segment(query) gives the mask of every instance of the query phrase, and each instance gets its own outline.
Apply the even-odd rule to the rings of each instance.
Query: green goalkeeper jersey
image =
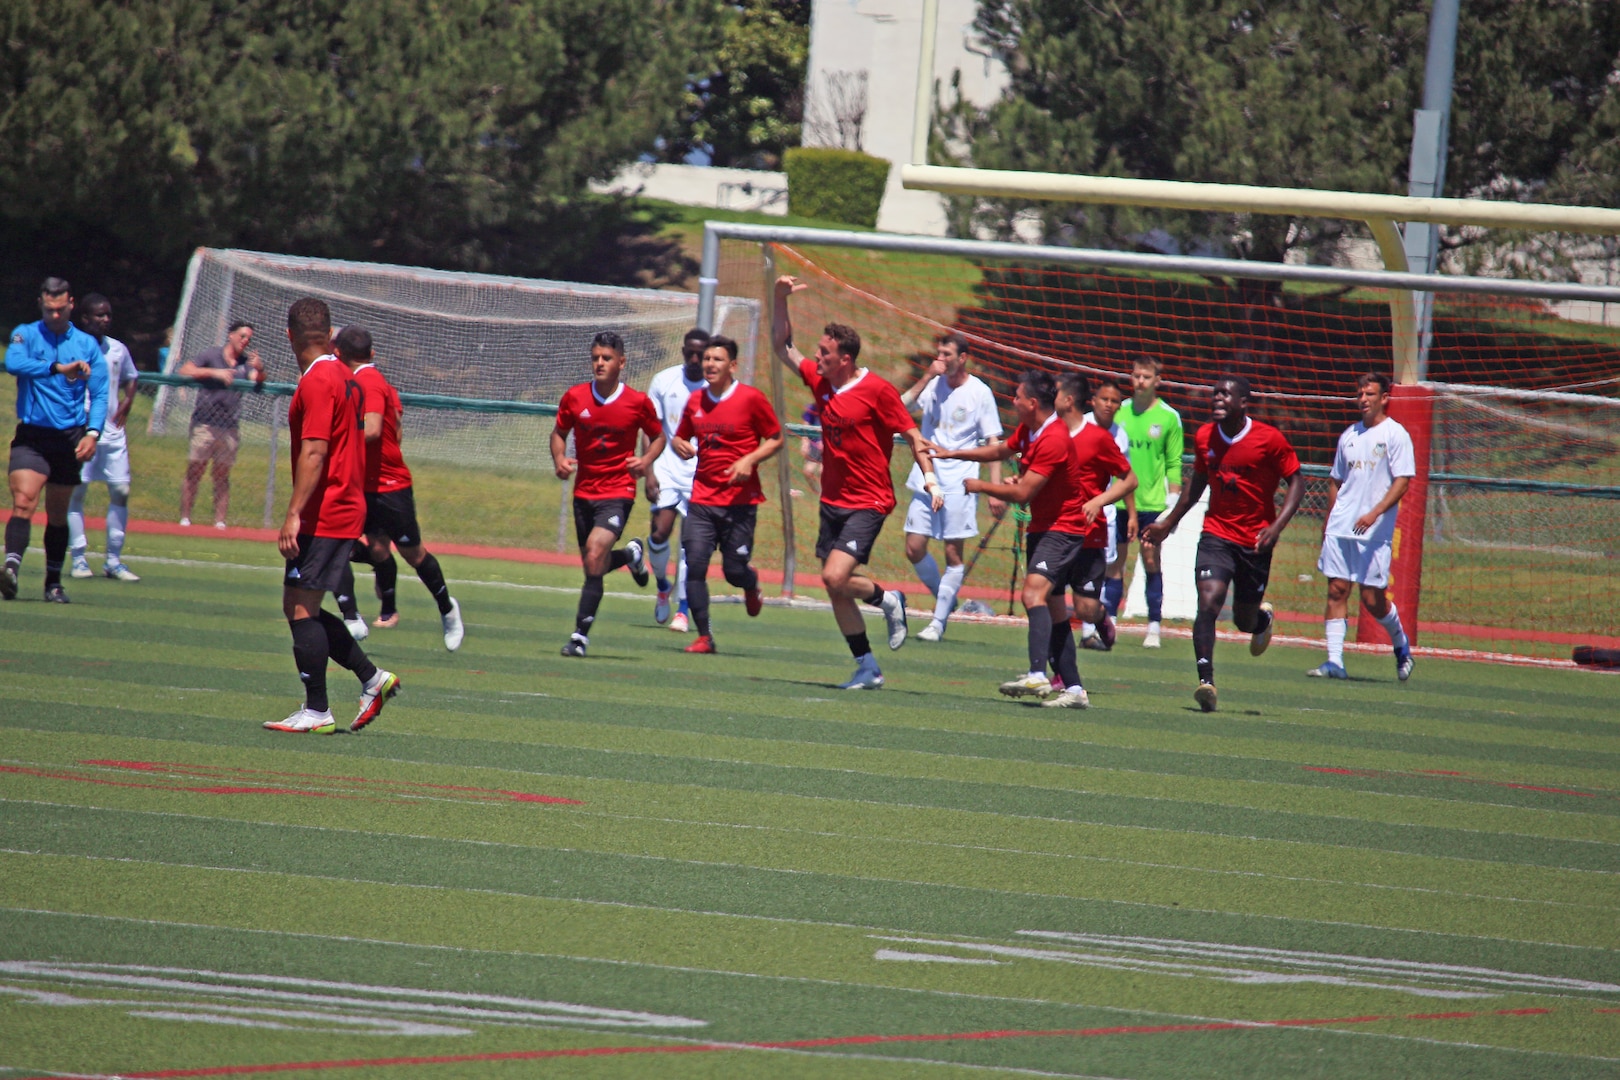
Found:
[[[1181,485],[1184,434],[1181,419],[1176,410],[1158,398],[1144,413],[1136,414],[1133,400],[1127,399],[1114,418],[1129,436],[1128,456],[1139,483],[1135,496],[1137,511],[1162,512],[1168,507],[1168,485]]]

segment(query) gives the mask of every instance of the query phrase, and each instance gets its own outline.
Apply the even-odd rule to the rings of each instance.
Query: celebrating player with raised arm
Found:
[[[1015,482],[995,483],[969,478],[965,490],[1029,506],[1031,518],[1027,538],[1027,569],[1022,598],[1028,617],[1028,673],[999,687],[1003,695],[1048,697],[1045,707],[1087,709],[1090,700],[1080,680],[1064,590],[1074,588],[1076,613],[1083,618],[1100,618],[1106,542],[1104,508],[1134,490],[1136,482],[1129,465],[1110,438],[1092,425],[1073,438],[1055,411],[1057,385],[1049,373],[1030,368],[1021,377],[1012,403],[1020,423],[1007,443],[933,453],[936,457],[975,461],[1005,460],[1018,455],[1020,474]],[[1050,660],[1064,684],[1056,695],[1045,669]]]
[[[625,360],[623,341],[617,333],[603,330],[594,337],[591,350],[592,380],[571,387],[562,397],[549,443],[557,477],[566,481],[576,472],[573,501],[577,540],[585,576],[576,617],[576,628],[562,649],[563,656],[584,657],[603,592],[606,573],[626,566],[639,587],[649,581],[642,541],[633,539],[616,551],[613,546],[628,523],[635,496],[635,479],[646,476],[650,497],[657,497],[657,480],[649,471],[667,442],[651,400],[621,381]],[[650,443],[642,455],[635,454],[639,434],[644,434]],[[567,456],[567,436],[574,434],[577,457]]]
[[[783,441],[781,426],[769,401],[758,389],[736,382],[738,344],[728,337],[714,336],[703,353],[702,370],[708,387],[692,394],[681,414],[672,444],[682,460],[696,459],[690,503],[682,536],[688,570],[686,594],[699,637],[684,651],[692,653],[716,652],[711,630],[707,567],[716,548],[720,551],[725,580],[743,591],[748,616],[757,616],[763,605],[756,572],[750,564],[758,503],[765,502],[757,467],[780,451]]]
[[[695,463],[676,454],[672,443],[683,412],[692,395],[706,385],[702,360],[711,335],[696,327],[684,334],[681,351],[683,362],[655,373],[646,391],[662,423],[666,441],[665,449],[652,466],[658,494],[648,496],[653,505],[647,544],[647,556],[656,587],[655,621],[683,634],[687,631],[689,606],[685,590],[688,570],[684,555],[684,532],[681,552],[677,552],[677,571],[673,582],[669,576],[670,542],[677,518],[686,518],[693,490]]]
[[[1217,700],[1212,659],[1218,619],[1230,585],[1236,581],[1232,620],[1240,631],[1251,634],[1250,655],[1260,656],[1268,647],[1273,627],[1272,605],[1264,600],[1274,546],[1301,503],[1306,485],[1297,455],[1279,429],[1247,416],[1252,392],[1247,378],[1229,374],[1218,379],[1212,389],[1211,421],[1197,431],[1194,473],[1169,515],[1147,526],[1142,533],[1143,543],[1161,544],[1208,487],[1211,495],[1196,553],[1195,573],[1199,601],[1193,636],[1199,682],[1194,697],[1204,712],[1215,711]],[[1288,484],[1281,512],[1275,508],[1274,499],[1279,480]]]
[[[1329,501],[1318,568],[1329,579],[1325,617],[1328,660],[1306,674],[1316,677],[1346,679],[1342,650],[1347,628],[1348,601],[1353,583],[1360,586],[1361,604],[1383,625],[1393,644],[1398,678],[1405,682],[1415,665],[1396,607],[1387,596],[1397,505],[1407,491],[1416,468],[1410,433],[1387,415],[1390,386],[1389,376],[1372,372],[1359,377],[1357,401],[1362,420],[1346,429],[1339,439],[1330,478]]]
[[[295,662],[305,689],[305,705],[283,721],[266,721],[266,729],[297,733],[332,733],[336,725],[327,703],[326,670],[329,658],[353,672],[361,682],[360,708],[348,730],[357,732],[373,721],[401,685],[397,676],[376,667],[354,640],[341,618],[321,609],[325,593],[341,588],[353,546],[362,534],[365,522],[362,396],[348,368],[329,352],[332,329],[328,306],[316,298],[296,300],[288,312],[288,338],[302,372],[287,415],[295,482],[277,544],[285,562],[283,607],[291,632]]]
[[[831,322],[824,329],[813,360],[805,358],[793,345],[789,306],[791,294],[808,288],[789,275],[776,280],[772,333],[773,346],[780,360],[802,378],[820,407],[823,439],[823,468],[817,555],[822,563],[822,578],[839,627],[857,664],[854,674],[840,689],[877,689],[884,679],[873,655],[858,602],[880,607],[886,620],[889,648],[898,649],[908,636],[903,596],[898,590],[886,590],[856,569],[867,561],[886,518],[896,504],[890,471],[894,434],[905,437],[918,464],[935,511],[944,505],[942,490],[926,451],[928,446],[892,384],[856,364],[862,341],[853,327]]]

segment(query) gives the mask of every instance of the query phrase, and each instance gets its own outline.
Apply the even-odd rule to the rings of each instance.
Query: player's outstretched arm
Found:
[[[941,450],[937,445],[923,437],[918,426],[913,426],[901,433],[910,448],[913,458],[921,472],[925,490],[931,497],[933,511],[938,511],[944,507],[944,492],[934,469],[933,460]]]
[[[964,490],[969,493],[982,493],[990,497],[1011,503],[1026,504],[1044,487],[1048,480],[1047,476],[1030,468],[1018,478],[1010,482],[994,483],[972,478],[964,479]]]
[[[804,357],[802,353],[794,347],[790,311],[790,298],[792,294],[805,290],[809,287],[790,275],[783,275],[776,280],[774,288],[774,299],[772,319],[772,339],[773,349],[780,360],[797,375]]]
[[[1016,454],[1011,445],[1005,442],[997,441],[981,446],[950,450],[943,449],[929,444],[929,456],[933,458],[972,461],[982,463],[998,463],[1009,459]],[[1000,478],[993,475],[992,483]],[[930,466],[922,465],[926,469]]]
[[[1195,471],[1191,480],[1184,485],[1176,503],[1167,517],[1158,520],[1141,531],[1141,538],[1145,543],[1159,544],[1170,534],[1196,503],[1208,486],[1207,475]]]
[[[1133,470],[1124,477],[1116,479],[1106,490],[1087,502],[1083,509],[1088,524],[1094,521],[1104,508],[1129,496],[1136,490],[1139,482]]]
[[[1263,552],[1269,550],[1275,546],[1283,531],[1300,506],[1305,492],[1305,477],[1302,471],[1296,471],[1288,480],[1288,485],[1283,504],[1275,521],[1261,531],[1257,539],[1256,551]]]

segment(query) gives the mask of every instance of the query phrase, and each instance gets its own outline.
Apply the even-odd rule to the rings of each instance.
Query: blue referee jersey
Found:
[[[82,427],[102,432],[108,411],[109,385],[107,366],[96,338],[70,324],[65,334],[56,335],[40,321],[15,327],[5,354],[5,370],[18,379],[17,414],[22,423],[64,431]],[[51,373],[52,364],[68,364],[79,359],[89,363],[90,376],[71,381],[64,375]],[[86,419],[86,397],[90,403]]]

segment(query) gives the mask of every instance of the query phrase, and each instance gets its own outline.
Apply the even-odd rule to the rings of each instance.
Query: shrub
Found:
[[[792,148],[785,153],[784,170],[788,177],[789,211],[793,215],[818,218],[849,224],[875,227],[890,167],[889,161],[862,152],[830,148]]]

